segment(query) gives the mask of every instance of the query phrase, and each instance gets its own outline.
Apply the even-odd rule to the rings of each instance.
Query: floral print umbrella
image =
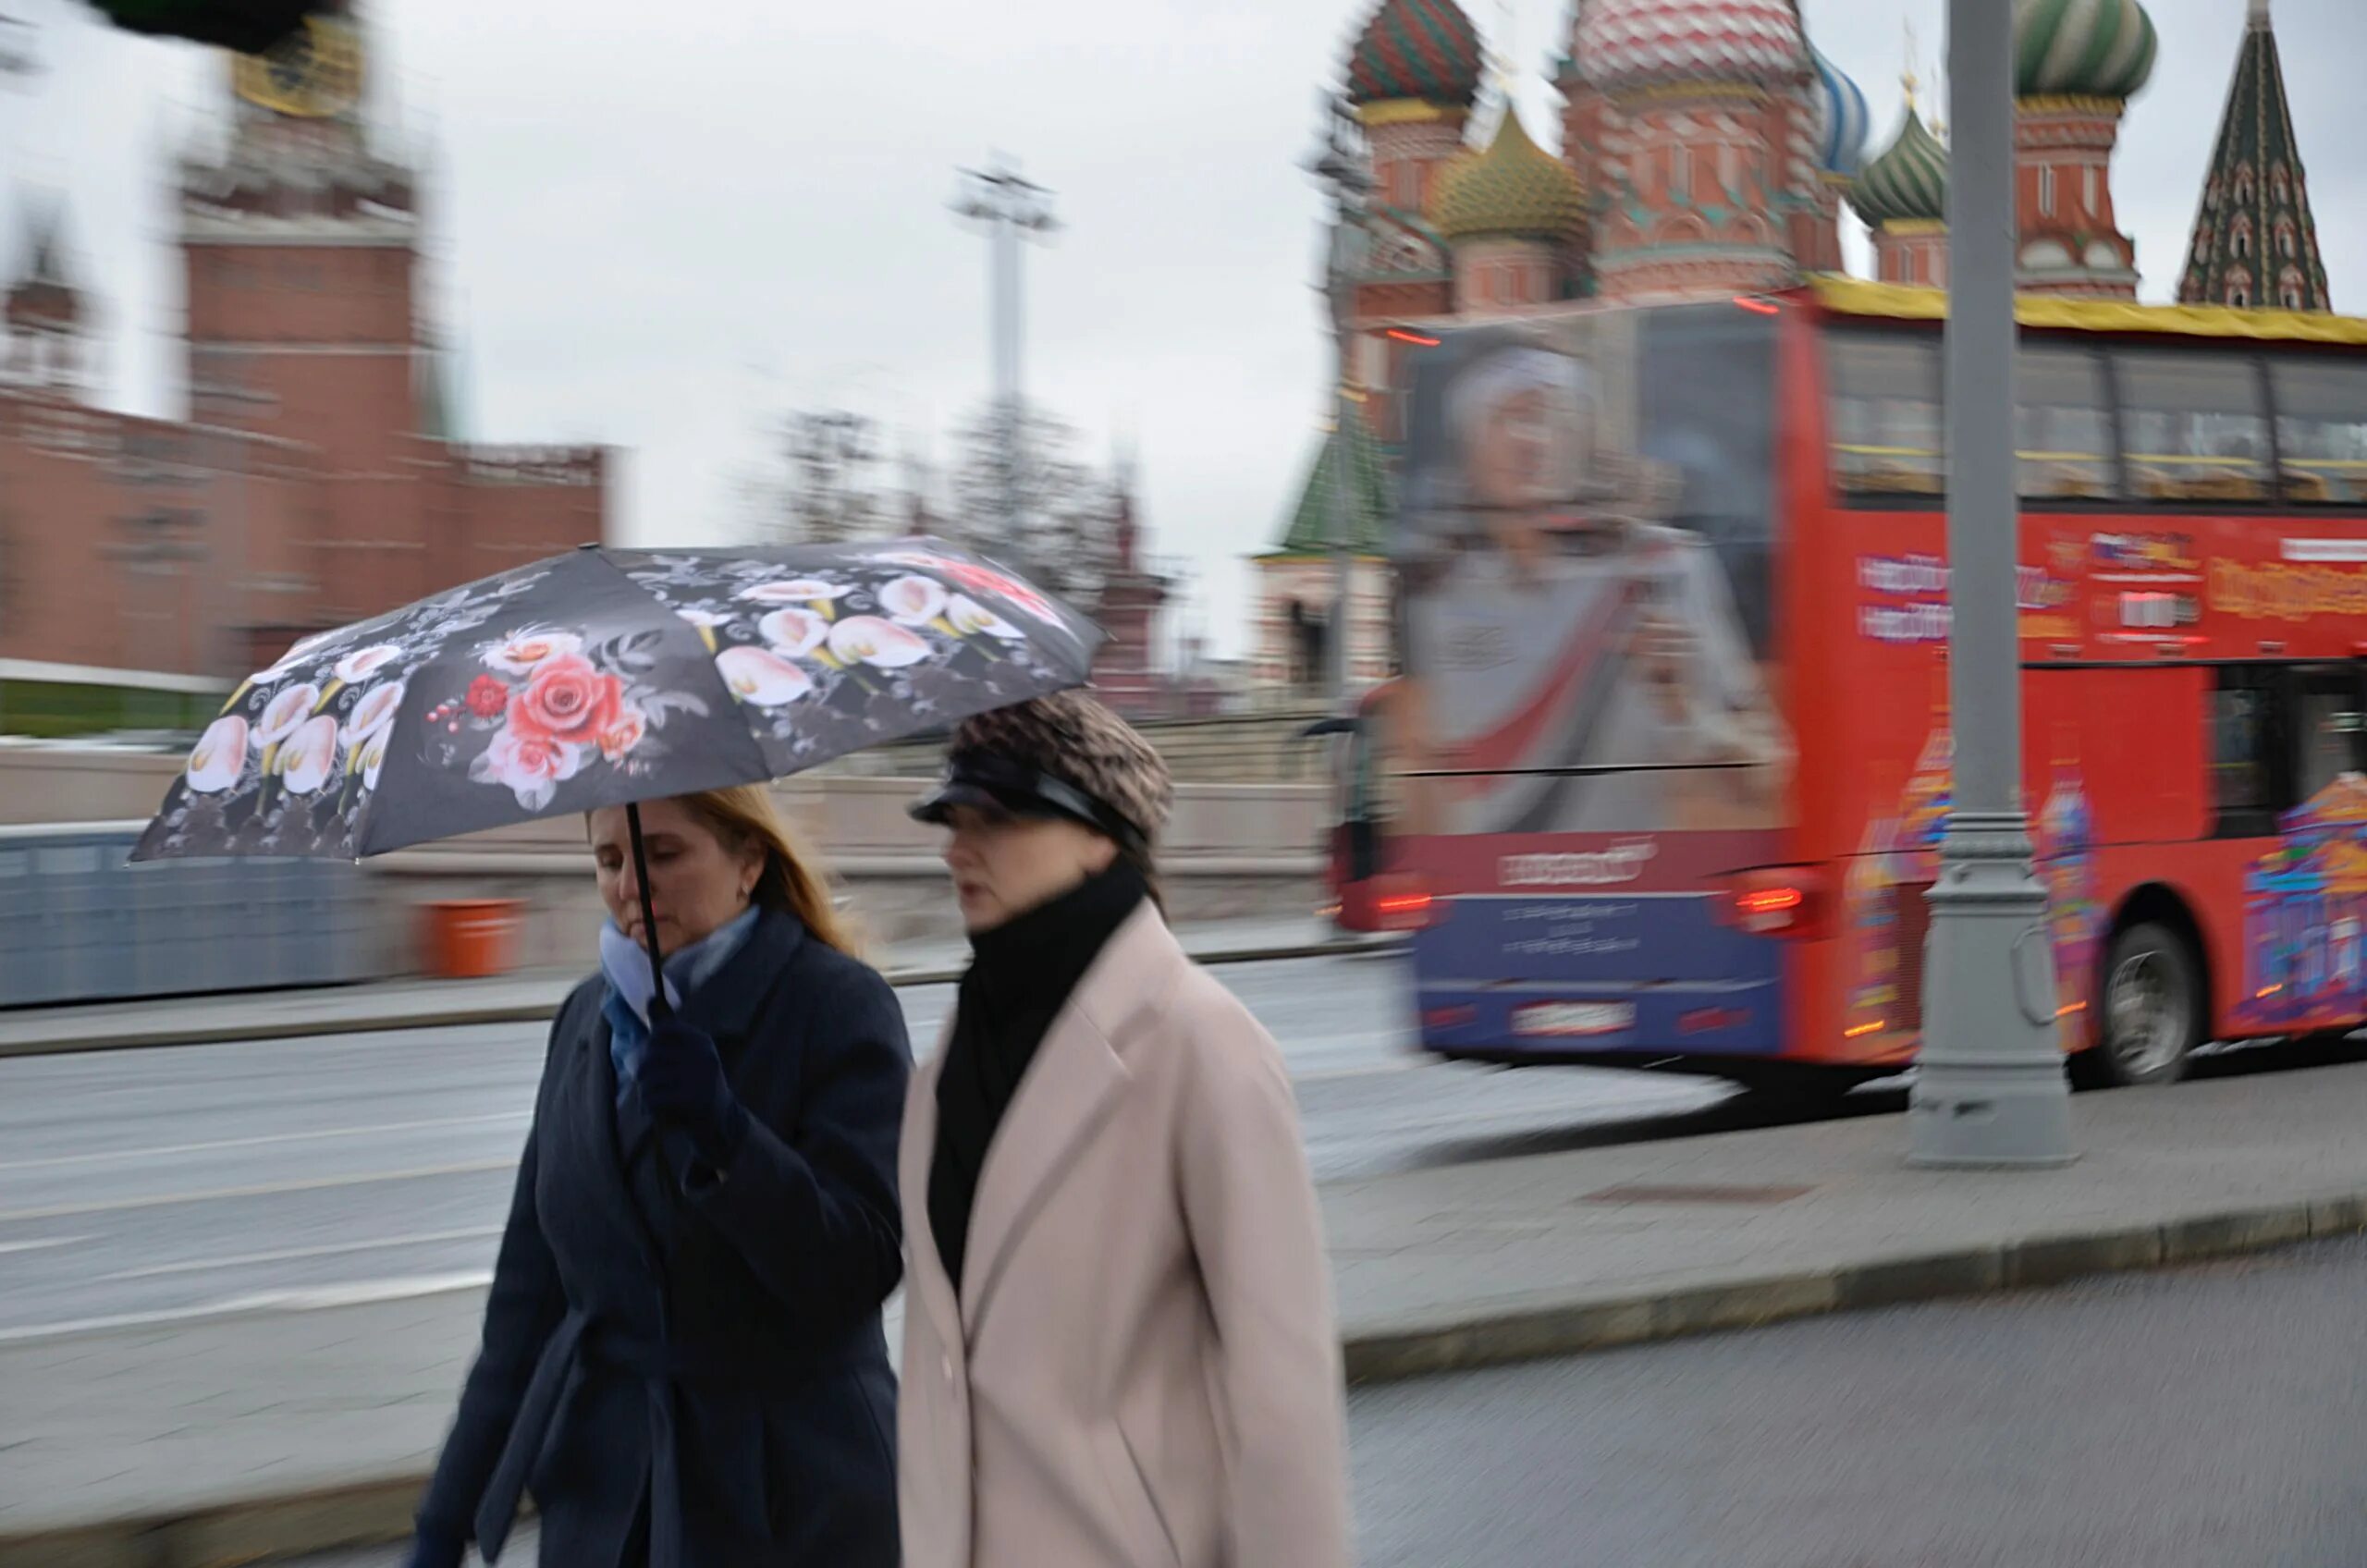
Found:
[[[786,776],[849,752],[1085,682],[1102,632],[1074,612],[994,563],[934,539],[912,538],[841,545],[650,551],[586,547],[435,596],[386,616],[307,640],[242,684],[204,733],[132,859],[236,855],[361,856],[537,818]]]

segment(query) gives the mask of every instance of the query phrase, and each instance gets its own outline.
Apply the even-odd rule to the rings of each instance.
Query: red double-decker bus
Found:
[[[1367,725],[1400,783],[1386,857],[1427,914],[1412,948],[1421,1042],[1438,1055],[1517,1065],[1561,1062],[1664,1067],[1754,1084],[1839,1087],[1899,1070],[1919,1044],[1926,900],[1951,794],[1941,293],[1832,279],[1782,295],[1645,309],[1568,307],[1480,326],[1422,323],[1400,406],[1406,439],[1397,554],[1404,670]],[[2032,299],[2022,301],[2017,385],[2024,794],[2049,903],[2062,1041],[2078,1076],[2104,1084],[2173,1080],[2205,1040],[2352,1029],[2367,1011],[2367,322],[2322,315]]]

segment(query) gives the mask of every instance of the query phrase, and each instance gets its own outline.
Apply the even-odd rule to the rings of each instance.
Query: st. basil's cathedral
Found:
[[[1878,281],[1940,288],[1948,283],[1946,141],[1909,89],[1901,123],[1877,150],[1866,93],[1815,46],[1797,0],[1576,0],[1551,75],[1562,104],[1559,156],[1539,146],[1506,92],[1483,146],[1472,140],[1488,60],[1473,19],[1453,0],[1380,0],[1347,50],[1345,91],[1365,132],[1374,188],[1349,311],[1357,343],[1350,381],[1378,393],[1402,387],[1409,345],[1388,333],[1405,323],[1527,315],[1574,300],[1644,301],[1778,290],[1844,268],[1843,223],[1864,224]],[[2028,294],[2135,299],[2140,278],[2136,245],[2115,217],[2111,168],[2125,109],[2151,79],[2160,41],[2140,0],[2015,0],[2017,289]],[[2329,294],[2266,0],[2253,0],[2177,292],[2182,303],[2326,312]],[[1260,558],[1259,677],[1274,687],[1308,669],[1301,632],[1329,606],[1333,469],[1347,469],[1351,538],[1362,557],[1349,631],[1352,685],[1367,685],[1389,673],[1388,592],[1380,561],[1399,399],[1368,396],[1345,453],[1325,440],[1273,550]]]

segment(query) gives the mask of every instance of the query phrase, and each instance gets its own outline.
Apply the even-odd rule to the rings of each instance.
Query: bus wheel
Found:
[[[2112,942],[2103,975],[2101,1042],[2071,1059],[2073,1079],[2084,1087],[2123,1087],[2172,1083],[2184,1075],[2191,1051],[2201,1042],[2204,1028],[2202,984],[2191,949],[2179,935],[2165,925],[2144,922],[2121,931]]]

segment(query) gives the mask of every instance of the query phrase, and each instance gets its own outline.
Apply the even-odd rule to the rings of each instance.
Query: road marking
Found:
[[[502,1235],[504,1227],[495,1226],[431,1232],[374,1240],[270,1251],[227,1257],[208,1258],[120,1271],[100,1276],[99,1282],[123,1281],[257,1265],[339,1256],[408,1246],[493,1238]]]
[[[131,1198],[0,1212],[0,1224],[101,1214],[215,1201],[221,1201],[456,1175],[513,1170],[518,1161],[513,1158],[461,1162],[395,1171],[366,1173],[184,1193],[146,1194]]]
[[[531,1111],[426,1120],[264,1135],[137,1149],[104,1151],[23,1160],[0,1162],[0,1171],[44,1169],[83,1164],[125,1162],[140,1159],[384,1133],[508,1124],[525,1125],[533,1120]]]
[[[73,1319],[0,1329],[0,1345],[108,1330],[165,1326],[258,1313],[312,1311],[449,1293],[482,1288],[491,1283],[489,1269],[378,1280],[313,1290],[253,1292],[185,1307]]]
[[[87,1242],[94,1238],[85,1235],[76,1235],[0,1243],[0,1255],[44,1249]]]

